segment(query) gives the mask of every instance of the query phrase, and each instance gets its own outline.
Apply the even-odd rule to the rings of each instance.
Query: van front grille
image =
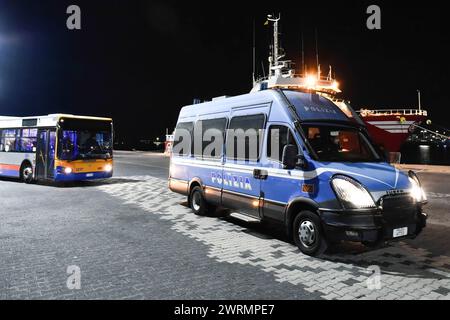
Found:
[[[380,200],[380,204],[383,209],[383,217],[387,224],[393,226],[400,225],[404,225],[415,222],[417,211],[417,207],[415,202],[413,198],[409,195],[405,195],[389,196],[385,197]]]

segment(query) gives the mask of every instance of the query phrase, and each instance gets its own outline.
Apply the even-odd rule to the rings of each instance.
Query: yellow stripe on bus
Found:
[[[96,160],[77,160],[73,161],[55,160],[55,168],[58,167],[71,168],[73,171],[73,173],[82,173],[101,172],[106,171],[107,166],[113,166],[113,160],[103,160],[100,159]]]

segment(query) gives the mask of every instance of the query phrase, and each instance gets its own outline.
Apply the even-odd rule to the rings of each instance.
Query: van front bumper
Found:
[[[347,241],[375,243],[383,241],[399,240],[407,238],[414,238],[419,235],[426,225],[427,215],[423,213],[421,207],[417,206],[414,212],[397,212],[381,210],[375,210],[371,212],[362,212],[358,213],[352,212],[343,212],[321,211],[320,214],[326,238],[332,242]],[[407,235],[399,237],[394,237],[394,230],[407,227]]]

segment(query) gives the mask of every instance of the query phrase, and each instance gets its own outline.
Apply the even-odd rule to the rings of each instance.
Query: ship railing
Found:
[[[317,75],[313,74],[302,74],[297,73],[293,74],[294,77],[307,78],[309,76],[311,76],[317,78]],[[317,80],[322,81],[329,81],[331,82],[336,80],[333,78],[328,77],[330,76],[325,76],[321,75]]]
[[[356,111],[362,116],[393,115],[406,116],[410,115],[423,116],[427,116],[427,112],[426,110],[416,109],[367,109],[363,108],[362,110]]]
[[[288,75],[295,78],[305,78],[309,75],[294,73],[293,74],[283,73],[285,76],[289,76]],[[327,81],[332,82],[336,80],[327,76],[320,76],[320,78],[316,80],[321,81]],[[255,79],[255,82],[260,82],[265,81],[270,79],[270,76],[267,76],[263,77],[259,77]],[[312,77],[316,76],[313,74],[311,74]]]

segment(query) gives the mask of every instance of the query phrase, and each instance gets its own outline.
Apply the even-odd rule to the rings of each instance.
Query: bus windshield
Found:
[[[111,124],[107,122],[87,120],[77,120],[71,119],[65,121],[62,123],[59,135],[58,152],[58,158],[61,160],[73,160],[96,159],[108,159],[112,158],[112,135]]]
[[[331,162],[380,162],[382,160],[368,140],[358,129],[346,126],[328,125],[314,125],[306,124],[302,126],[304,130],[309,143],[317,155],[320,161]]]

